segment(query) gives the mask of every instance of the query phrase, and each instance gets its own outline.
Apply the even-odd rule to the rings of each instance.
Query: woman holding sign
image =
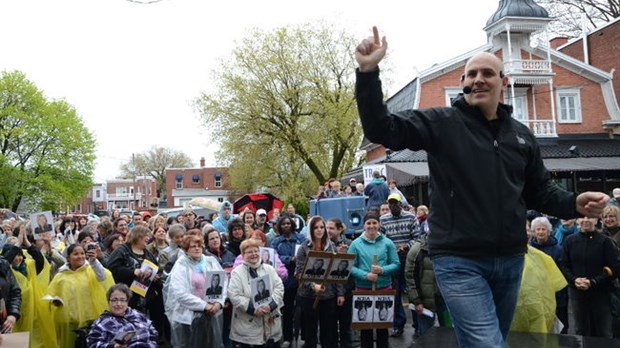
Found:
[[[227,295],[233,305],[233,317],[231,327],[230,338],[235,343],[235,347],[247,348],[252,347],[264,347],[270,341],[277,347],[279,341],[282,337],[282,328],[280,308],[283,304],[284,287],[282,281],[273,267],[261,262],[259,251],[259,241],[248,239],[241,243],[240,250],[243,257],[243,264],[233,269]],[[267,294],[268,291],[270,298],[263,298],[263,294]],[[252,280],[257,284],[252,288]],[[264,279],[269,279],[269,283],[265,283]],[[260,285],[262,279],[264,286]]]
[[[318,279],[314,281],[304,281],[298,292],[301,307],[305,318],[304,324],[305,328],[305,347],[312,348],[317,347],[317,328],[320,323],[320,343],[322,348],[334,348],[338,346],[337,342],[335,313],[337,305],[342,306],[345,300],[344,296],[345,292],[344,286],[340,284],[330,283]],[[303,243],[297,253],[295,276],[301,276],[309,251],[336,252],[336,248],[328,237],[324,219],[319,216],[315,216],[310,219],[309,226],[310,239]],[[311,268],[304,274],[324,274],[316,271],[317,267]],[[314,307],[314,302],[317,297],[319,298],[318,305]],[[315,259],[314,265],[319,261],[323,259]]]
[[[213,285],[213,280],[217,275],[218,283],[216,287],[220,287],[221,274],[212,272],[224,271],[215,257],[202,255],[205,247],[204,241],[200,236],[192,235],[185,235],[181,246],[185,253],[179,253],[179,258],[175,263],[166,282],[166,312],[171,323],[172,339],[172,346],[181,348],[186,347],[196,347],[219,348],[222,343],[223,318],[222,311],[225,296],[209,295],[209,287]]]
[[[364,215],[364,233],[358,238],[353,241],[348,249],[349,253],[356,254],[352,272],[358,290],[387,290],[391,289],[392,281],[392,275],[400,269],[400,262],[393,242],[379,232],[379,216],[371,213]],[[388,348],[388,329],[376,329],[376,347],[381,348]],[[373,348],[373,330],[361,330],[361,348]]]
[[[129,306],[146,314],[148,312],[153,323],[157,331],[164,337],[168,337],[168,328],[165,319],[163,306],[162,285],[159,275],[147,280],[144,273],[148,272],[148,268],[142,268],[143,262],[148,261],[154,265],[158,265],[157,259],[151,254],[147,248],[150,232],[147,226],[139,225],[131,229],[127,237],[126,243],[122,244],[113,251],[106,261],[108,269],[113,273],[115,281],[126,284],[129,288],[136,281],[146,288],[146,293],[142,296],[138,295],[134,296],[130,299]],[[157,273],[160,274],[161,270]]]

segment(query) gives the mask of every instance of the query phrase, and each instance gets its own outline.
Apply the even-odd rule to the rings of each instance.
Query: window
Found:
[[[514,98],[512,96],[512,88],[509,87],[506,94],[505,103],[513,106],[513,112],[512,117],[522,122],[526,122],[529,118],[528,114],[527,93],[527,88],[514,88]],[[513,105],[513,100],[515,101]]]
[[[116,191],[115,189],[117,195],[122,195],[127,193],[127,187],[116,187]]]
[[[97,190],[95,191],[96,195],[95,193],[96,198],[100,198],[101,196],[101,191],[99,190]]]
[[[224,198],[222,197],[218,197],[217,201],[218,199],[218,203],[219,201],[220,203],[224,201]]]
[[[445,88],[445,100],[446,106],[451,106],[452,103],[455,98],[461,93],[462,93],[462,88],[458,87],[447,87],[449,88]]]
[[[175,179],[175,184],[176,189],[181,189],[183,188],[183,184],[182,179],[183,181],[183,175],[181,174],[176,174]]]
[[[580,91],[577,89],[558,89],[557,96],[558,108],[558,123],[581,123],[582,121],[580,99]]]
[[[200,180],[200,175],[195,175],[197,174],[193,175],[192,176],[192,183],[195,184],[199,184]]]
[[[222,187],[222,176],[221,172],[215,172],[214,176],[215,180],[215,187],[218,188]]]

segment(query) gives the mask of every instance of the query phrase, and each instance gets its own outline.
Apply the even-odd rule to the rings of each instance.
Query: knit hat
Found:
[[[2,256],[8,263],[12,263],[14,259],[17,255],[22,255],[23,257],[23,252],[21,248],[17,246],[10,244],[5,244],[2,249]]]
[[[379,217],[380,216],[372,213],[369,213],[364,216],[363,221],[364,223],[369,220],[373,219],[377,221],[380,221]]]

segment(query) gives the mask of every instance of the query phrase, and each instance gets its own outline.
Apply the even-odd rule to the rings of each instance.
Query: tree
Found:
[[[0,79],[0,206],[10,207],[15,212],[23,201],[27,202],[31,211],[40,209],[49,210],[63,209],[79,201],[92,185],[92,179],[95,157],[95,141],[93,136],[84,124],[74,107],[62,100],[48,100],[39,89],[19,71],[1,72]]]
[[[191,158],[183,152],[158,146],[154,146],[143,153],[132,155],[132,159],[129,162],[121,164],[120,168],[122,177],[127,178],[133,178],[137,176],[149,175],[156,179],[157,185],[157,193],[158,197],[162,197],[162,192],[165,192],[165,170],[168,168],[183,168],[192,167],[193,164]]]
[[[550,16],[555,19],[549,26],[548,31],[567,37],[576,37],[581,34],[583,25],[583,17],[584,15],[589,25],[595,28],[616,18],[620,17],[620,0],[536,0],[540,5],[546,8]]]
[[[221,146],[216,155],[219,161],[229,165],[234,187],[247,186],[248,190],[264,187],[289,197],[298,197],[312,192],[330,177],[338,178],[341,174],[351,169],[356,159],[356,150],[362,140],[354,96],[354,52],[357,42],[345,32],[325,26],[302,25],[294,28],[284,27],[269,32],[256,30],[251,33],[233,50],[231,59],[224,60],[219,68],[214,71],[216,92],[202,94],[196,101],[196,105],[212,135]]]

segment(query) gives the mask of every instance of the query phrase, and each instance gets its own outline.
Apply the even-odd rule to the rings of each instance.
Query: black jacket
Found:
[[[0,298],[4,299],[7,313],[7,315],[13,315],[16,319],[20,319],[21,294],[21,290],[13,274],[9,264],[4,258],[0,258]]]
[[[141,261],[131,250],[131,247],[127,244],[120,244],[110,255],[107,260],[107,268],[109,269],[117,283],[123,283],[130,287],[134,280],[143,281],[141,278],[135,276],[134,272],[136,268],[140,268],[143,260],[148,260],[158,266],[158,260],[146,249],[144,250],[144,254]],[[162,285],[160,280],[151,282],[145,298],[149,299],[156,296],[161,296]],[[140,309],[138,305],[141,296],[136,295],[132,297],[128,305],[133,308]]]
[[[429,249],[432,256],[443,254],[467,256],[505,256],[526,253],[527,237],[525,232],[526,210],[533,209],[563,218],[575,217],[575,194],[567,192],[552,184],[549,174],[543,164],[535,137],[528,128],[511,117],[511,107],[499,103],[497,120],[488,121],[477,107],[468,105],[462,97],[456,99],[452,106],[422,110],[408,110],[390,113],[384,103],[378,71],[368,73],[357,72],[356,95],[360,117],[365,136],[371,141],[393,150],[427,150],[430,175],[430,197],[431,211],[429,217],[430,234],[429,239]]]
[[[610,291],[612,278],[606,275],[603,270],[603,267],[609,267],[613,269],[617,269],[618,259],[618,251],[613,241],[608,237],[598,232],[592,232],[586,233],[578,232],[567,237],[562,247],[562,255],[560,258],[560,268],[566,279],[570,287],[575,288],[574,282],[577,277],[584,277],[590,279],[592,285],[590,290]]]

